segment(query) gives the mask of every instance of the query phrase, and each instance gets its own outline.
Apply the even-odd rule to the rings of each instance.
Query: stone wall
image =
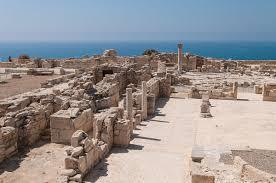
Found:
[[[202,98],[202,94],[208,92],[209,96],[210,99],[214,99],[231,100],[236,100],[237,98],[237,93],[238,83],[236,82],[232,83],[228,83],[223,85],[219,85],[213,86],[213,85],[201,87],[197,86],[193,86],[188,94],[190,98],[195,98],[200,99]]]
[[[116,108],[111,108],[107,111],[95,114],[95,120],[93,120],[93,133],[89,135],[83,131],[79,130],[74,133],[71,138],[71,146],[66,150],[67,156],[65,159],[65,170],[61,178],[64,182],[73,181],[81,182],[81,180],[89,170],[91,170],[100,160],[106,156],[113,146],[121,146],[126,147],[129,145],[131,136],[130,121],[123,119],[124,116],[122,108],[118,108],[114,107]]]
[[[73,72],[72,74],[68,74],[63,76],[61,76],[51,79],[46,80],[46,81],[41,83],[41,88],[48,88],[61,83],[67,82],[74,77],[75,77],[75,75]]]
[[[148,93],[153,94],[156,99],[159,98],[159,90],[160,92],[159,88],[160,84],[159,86],[160,82],[159,84],[160,80],[157,78],[154,78],[150,79],[147,83],[147,87]]]
[[[75,132],[72,136],[71,141],[71,147],[70,147],[66,150],[67,156],[65,159],[65,170],[62,175],[60,183],[61,182],[70,182],[68,181],[82,182],[82,177],[108,153],[108,150],[107,145],[102,142],[97,140],[90,137],[84,132],[79,130]]]
[[[170,74],[165,74],[167,75],[163,78],[161,78],[159,84],[160,84],[159,89],[159,93],[160,97],[165,98],[169,98],[171,94],[172,89],[171,88],[171,78],[172,78]]]
[[[15,68],[16,66],[16,64],[12,62],[0,62],[0,68]]]
[[[139,70],[136,64],[127,64],[123,66],[104,64],[93,68],[89,71],[81,72],[74,74],[65,75],[55,79],[46,82],[47,88],[42,88],[0,101],[0,129],[8,135],[0,136],[10,140],[0,140],[1,149],[0,160],[7,158],[8,152],[17,152],[17,147],[31,145],[42,138],[50,139],[55,143],[69,144],[71,138],[75,131],[81,130],[88,134],[92,133],[91,137],[95,138],[101,143],[106,144],[108,152],[113,145],[120,146],[128,146],[133,128],[140,124],[141,120],[154,113],[155,107],[155,101],[160,97],[169,97],[170,93],[171,78],[169,74],[164,77],[158,77],[152,78],[152,74],[149,66],[142,66]],[[140,102],[136,103],[132,101],[128,104],[132,106],[130,115],[126,116],[123,109],[117,107],[124,94],[127,87],[131,88],[133,93],[131,98],[135,98],[135,92],[138,93],[138,97]],[[103,75],[106,70],[110,69],[112,73],[107,72]],[[143,82],[143,89],[139,88]]]
[[[0,162],[1,162],[5,159],[10,157],[16,153],[17,153],[17,140],[18,136],[15,128],[11,127],[4,127],[0,128]]]
[[[13,127],[17,136],[16,141],[16,146],[28,146],[33,144],[42,137],[49,138],[51,126],[50,121],[50,116],[54,113],[60,110],[66,110],[69,108],[79,108],[80,112],[80,116],[75,116],[79,118],[74,119],[74,124],[76,124],[76,129],[80,128],[85,130],[90,128],[86,126],[90,123],[82,124],[86,121],[87,115],[85,115],[87,110],[94,111],[95,109],[93,102],[87,93],[91,90],[93,77],[90,77],[89,74],[85,74],[85,76],[73,78],[68,82],[55,85],[50,88],[33,90],[33,91],[22,94],[1,100],[0,103],[0,130],[4,129],[7,127]],[[9,147],[8,141],[1,141],[1,147]],[[73,132],[68,135],[69,140]],[[6,156],[1,153],[4,156],[0,158],[2,160]],[[55,129],[54,125],[52,129]],[[66,131],[62,132],[66,134]]]
[[[18,98],[10,99],[5,100],[0,103],[1,117],[0,119],[1,123],[1,127],[12,127],[16,129],[16,133],[18,133],[18,146],[31,145],[39,139],[41,134],[45,131],[46,127],[50,125],[48,120],[50,115],[54,110],[54,97],[51,95],[43,95],[32,93],[28,93],[24,95],[19,95]]]
[[[60,62],[59,65],[63,68],[80,69],[87,68],[91,68],[95,66],[96,64],[96,60],[94,59],[71,59],[69,60],[62,60],[58,62]]]
[[[262,93],[263,97],[263,101],[276,101],[276,84],[272,83],[268,83],[270,84],[264,84],[262,88],[263,88]]]
[[[80,130],[87,132],[91,130],[92,130],[93,124],[93,113],[91,109],[87,109],[81,112],[79,108],[69,108],[66,110],[61,110],[56,113],[52,114],[50,118],[51,142],[58,143],[69,144],[70,142],[71,137],[75,131]]]
[[[254,85],[254,93],[257,94],[262,94],[262,89],[263,91],[262,86],[258,85]]]

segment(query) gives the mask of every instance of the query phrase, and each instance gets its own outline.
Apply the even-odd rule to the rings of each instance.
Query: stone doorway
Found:
[[[105,75],[109,74],[113,74],[113,70],[103,70],[103,77],[105,77]]]

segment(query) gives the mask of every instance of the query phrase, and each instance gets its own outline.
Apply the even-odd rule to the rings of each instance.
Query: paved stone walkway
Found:
[[[189,160],[195,137],[195,131],[197,131],[196,139],[196,143],[203,146],[208,156],[218,156],[220,152],[228,151],[233,148],[243,148],[247,146],[258,149],[276,150],[276,145],[275,143],[276,135],[275,131],[276,127],[275,119],[276,113],[275,109],[276,103],[272,102],[264,102],[260,100],[261,95],[249,94],[244,94],[239,97],[245,99],[249,99],[249,101],[243,100],[234,101],[228,100],[210,100],[212,105],[211,112],[214,118],[199,118],[201,100],[195,99],[170,98],[169,100],[161,99],[159,103],[156,116],[145,122],[135,130],[135,137],[132,141],[128,149],[114,148],[109,156],[93,169],[86,178],[86,182],[115,183],[141,183],[139,182],[151,183],[155,182],[162,183],[172,182],[177,183],[189,182]]]
[[[188,171],[188,160],[193,142],[193,126],[191,121],[187,121],[188,118],[192,119],[194,115],[198,116],[199,108],[185,111],[185,106],[181,107],[180,104],[186,99],[173,99],[167,100],[162,98],[159,102],[158,114],[150,120],[142,123],[134,133],[134,137],[128,149],[113,148],[110,156],[96,167],[88,176],[86,179],[87,182],[103,182],[122,183],[159,182],[157,183],[168,182],[181,183],[186,182]],[[183,116],[187,116],[184,119]]]

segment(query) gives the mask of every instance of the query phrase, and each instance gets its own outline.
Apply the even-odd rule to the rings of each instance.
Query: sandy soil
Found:
[[[41,141],[36,146],[31,148],[31,150],[26,152],[22,152],[1,163],[0,168],[0,182],[7,183],[52,183],[57,182],[57,178],[60,172],[64,167],[64,158],[66,157],[65,150],[65,146],[57,144],[50,143],[46,143]]]
[[[38,76],[22,75],[22,78],[20,79],[10,79],[6,80],[7,82],[8,83],[0,84],[0,99],[6,98],[11,96],[19,94],[30,91],[34,89],[40,88],[40,83],[47,80],[48,79],[58,77],[56,76]]]
[[[197,144],[204,147],[209,156],[218,155],[223,152],[227,152],[234,148],[250,146],[251,148],[262,149],[276,150],[276,145],[274,142],[276,135],[275,111],[276,103],[261,101],[260,95],[250,94],[246,93],[238,96],[244,100],[235,101],[223,100],[211,100],[212,107],[211,112],[214,117],[205,119],[201,118],[199,114],[201,101],[196,99],[190,99],[172,98],[168,101],[162,100],[160,109],[157,115],[147,122],[145,122],[135,131],[136,137],[132,141],[130,147],[127,149],[114,148],[111,155],[103,161],[90,172],[86,179],[87,182],[101,182],[105,183],[110,182],[114,183],[139,182],[160,182],[172,182],[176,183],[189,182],[189,167],[188,162],[193,145]]]

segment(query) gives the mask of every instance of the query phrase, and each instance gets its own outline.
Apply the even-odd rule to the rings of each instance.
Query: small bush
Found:
[[[19,56],[19,59],[30,59],[29,55],[25,54],[23,54]]]
[[[157,50],[153,49],[148,49],[144,51],[143,54],[143,55],[152,56],[160,54]]]

